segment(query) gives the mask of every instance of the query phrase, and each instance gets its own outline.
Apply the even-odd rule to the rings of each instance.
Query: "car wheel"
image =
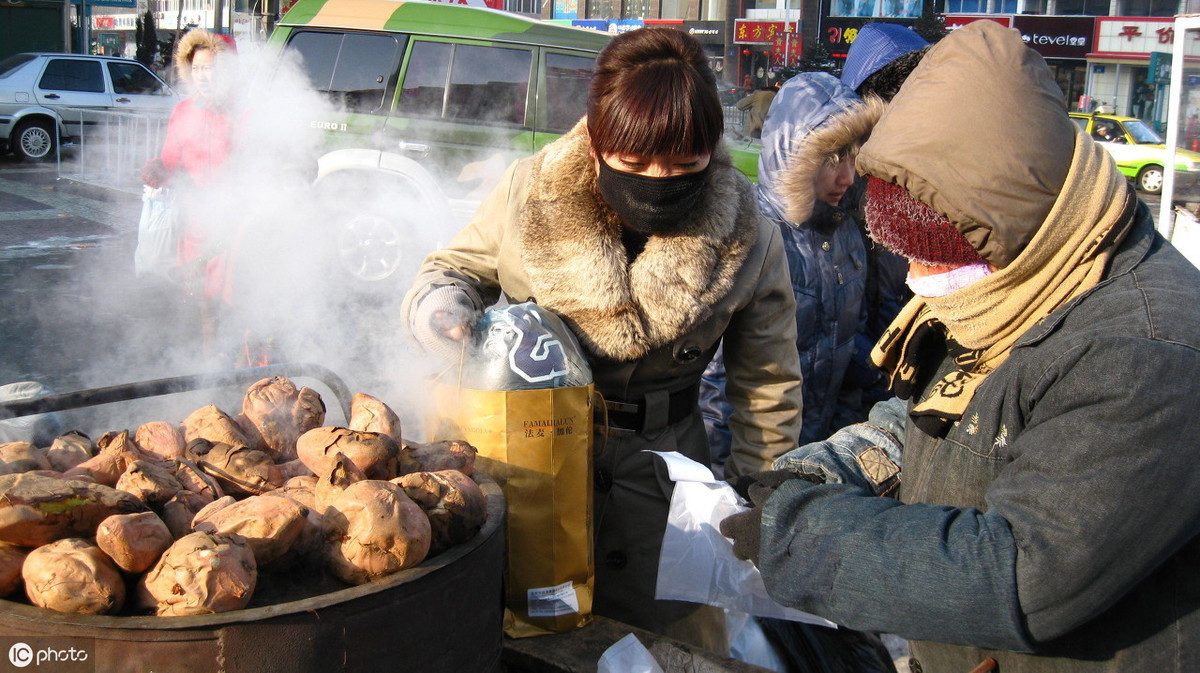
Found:
[[[1163,184],[1163,168],[1153,165],[1144,167],[1138,174],[1137,179],[1137,186],[1148,194],[1160,194]]]
[[[332,237],[331,245],[337,272],[360,290],[380,291],[398,284],[406,286],[426,255],[437,247],[438,223],[446,214],[433,209],[431,200],[422,197],[411,185],[400,179],[390,180],[356,174],[327,181],[320,191],[322,204],[327,214],[326,222]]]
[[[14,150],[18,157],[29,160],[38,161],[47,159],[55,153],[55,136],[53,126],[49,122],[42,120],[28,120],[19,124],[14,131],[11,143]]]

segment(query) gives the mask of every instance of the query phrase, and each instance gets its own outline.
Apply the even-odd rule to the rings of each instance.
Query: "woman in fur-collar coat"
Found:
[[[637,413],[608,412],[609,427],[597,426],[595,477],[595,613],[719,651],[727,651],[722,611],[688,603],[654,600],[658,558],[672,487],[663,465],[643,450],[676,451],[707,465],[709,450],[697,403],[699,378],[723,338],[733,411],[733,473],[769,468],[773,458],[796,444],[800,422],[799,366],[795,343],[794,302],[778,230],[760,216],[750,182],[734,168],[720,140],[722,117],[703,51],[691,36],[669,29],[644,29],[619,36],[599,56],[585,120],[541,152],[511,166],[468,226],[447,247],[430,255],[405,302],[404,315],[417,340],[434,352],[459,353],[457,344],[441,350],[433,325],[469,325],[483,308],[503,297],[513,302],[533,301],[563,317],[578,338],[591,365],[596,388],[609,402],[636,405]]]

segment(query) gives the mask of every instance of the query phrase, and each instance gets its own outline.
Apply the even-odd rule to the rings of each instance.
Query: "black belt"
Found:
[[[693,413],[698,402],[700,384],[698,382],[687,388],[671,393],[664,391],[653,391],[636,402],[611,399],[605,399],[603,408],[597,407],[595,421],[598,428],[604,428],[606,421],[608,429],[642,434],[660,430],[683,420]]]

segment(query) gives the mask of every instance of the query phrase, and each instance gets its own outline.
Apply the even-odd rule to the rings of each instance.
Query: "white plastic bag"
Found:
[[[780,605],[768,596],[760,572],[754,564],[734,557],[731,541],[719,532],[719,523],[726,517],[748,509],[728,483],[716,480],[708,467],[691,460],[676,452],[654,452],[663,459],[675,484],[667,526],[661,549],[656,598],[662,600],[679,600],[710,605],[762,617],[770,617],[831,627],[837,625],[820,617]]]
[[[663,671],[651,654],[634,634],[630,633],[609,647],[602,655],[598,662],[598,673],[663,673]]]
[[[178,237],[178,218],[172,194],[169,189],[144,186],[143,193],[143,203],[138,230],[138,241],[134,256],[135,272],[136,276],[155,275],[165,276],[176,265],[176,248]]]

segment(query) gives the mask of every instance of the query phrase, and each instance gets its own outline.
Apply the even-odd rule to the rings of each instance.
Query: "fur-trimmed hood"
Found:
[[[174,52],[173,61],[177,76],[187,83],[191,83],[191,63],[196,51],[202,49],[212,49],[215,55],[229,50],[229,44],[224,37],[199,28],[194,28],[186,33],[179,41]]]
[[[641,254],[630,264],[621,237],[622,225],[616,214],[604,203],[595,184],[597,179],[585,120],[533,158],[526,203],[520,218],[522,261],[538,303],[567,318],[586,347],[601,356],[617,360],[632,360],[675,340],[711,315],[712,306],[729,292],[747,254],[758,238],[760,218],[748,180],[732,166],[728,152],[722,145],[713,155],[703,196],[693,217],[681,231],[669,236],[651,236]]]
[[[829,157],[847,149],[854,151],[865,141],[882,112],[883,104],[877,101],[865,103],[848,87],[827,73],[810,72],[795,76],[785,83],[773,103],[763,131],[763,149],[760,155],[757,192],[761,208],[772,217],[799,226],[811,217],[815,200],[815,183],[818,171]]]

